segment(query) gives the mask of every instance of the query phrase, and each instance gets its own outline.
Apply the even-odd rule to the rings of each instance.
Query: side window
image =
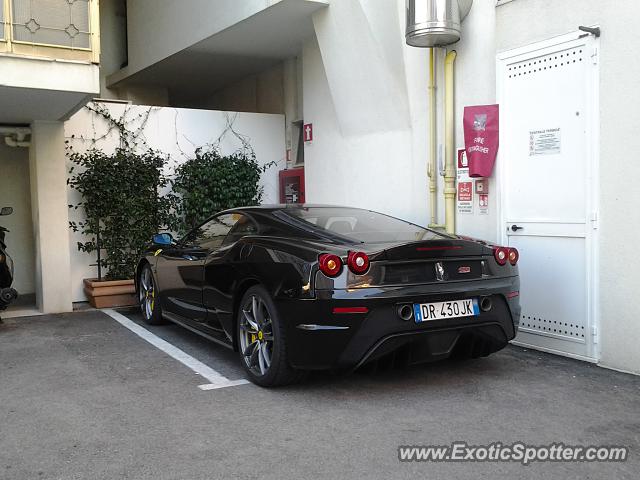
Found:
[[[196,229],[190,237],[193,238],[193,243],[203,248],[214,250],[221,246],[225,238],[237,221],[241,215],[237,214],[223,214],[213,218]]]
[[[252,235],[257,233],[258,231],[257,227],[253,221],[247,217],[243,215],[237,214],[237,220],[235,224],[230,231],[227,236],[223,243],[223,245],[231,244],[239,240],[243,237],[247,235]]]

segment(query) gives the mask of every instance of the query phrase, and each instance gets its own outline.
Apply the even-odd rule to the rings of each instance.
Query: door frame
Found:
[[[587,103],[588,114],[587,137],[592,139],[587,145],[587,191],[587,200],[589,204],[587,209],[585,247],[587,257],[585,261],[586,275],[587,312],[590,343],[587,349],[591,356],[583,356],[514,341],[515,344],[595,363],[599,361],[601,355],[600,348],[599,235],[599,210],[600,118],[599,114],[600,96],[599,88],[600,62],[600,40],[592,35],[581,31],[574,31],[569,33],[501,52],[496,55],[496,95],[498,105],[502,104],[505,95],[503,77],[506,64],[515,57],[532,54],[538,51],[583,39],[591,50],[590,55],[592,69],[587,78],[590,93]],[[501,158],[505,155],[499,149],[496,166],[497,241],[504,245],[508,242],[503,191],[507,180]],[[500,144],[505,145],[504,131],[500,129]]]

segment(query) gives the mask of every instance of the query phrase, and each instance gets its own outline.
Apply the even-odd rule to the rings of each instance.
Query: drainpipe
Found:
[[[447,233],[455,234],[455,226],[456,176],[454,133],[455,124],[454,121],[454,64],[456,57],[456,51],[453,50],[447,53],[445,60],[445,149],[445,186],[444,190],[445,204],[445,223]]]
[[[435,68],[436,58],[435,47],[429,48],[429,63],[430,67],[428,88],[429,96],[429,159],[427,172],[429,179],[430,205],[430,228],[444,228],[445,225],[437,224],[437,169],[436,164],[437,158],[437,135],[436,112],[437,107],[436,102]]]

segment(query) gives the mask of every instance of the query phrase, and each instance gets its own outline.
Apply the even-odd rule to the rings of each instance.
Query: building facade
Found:
[[[75,2],[63,2],[16,0],[1,0],[0,5],[0,138],[0,204],[14,207],[14,215],[2,218],[3,226],[12,231],[16,265],[24,266],[16,277],[16,287],[32,299],[38,312],[64,312],[72,309],[66,184],[67,172],[65,160],[64,121],[90,99],[99,94],[99,16],[97,0],[79,0]]]
[[[500,104],[500,150],[483,200],[474,190],[472,210],[456,212],[456,232],[518,247],[521,251],[522,299],[525,310],[519,343],[640,374],[640,350],[634,346],[640,327],[632,305],[640,262],[632,250],[640,222],[635,210],[640,194],[634,182],[640,168],[630,157],[638,141],[633,134],[640,98],[633,88],[640,63],[631,53],[638,37],[633,22],[640,12],[638,2],[583,0],[476,0],[462,26],[461,41],[446,48],[454,51],[455,147],[464,148],[463,115],[465,106]],[[175,2],[168,0],[101,0],[100,24],[102,44],[101,67],[96,87],[100,97],[149,105],[284,114],[288,167],[304,166],[306,201],[366,207],[425,224],[430,222],[430,201],[427,171],[429,154],[429,51],[405,45],[405,0],[232,0]],[[444,48],[436,49],[437,146],[439,168],[444,162]],[[538,155],[527,150],[539,131],[554,131],[558,150]],[[54,136],[50,124],[40,127],[35,116],[2,121],[32,125],[32,135]],[[443,179],[438,175],[438,220],[444,219]],[[304,124],[313,127],[313,140],[305,142]],[[31,149],[32,165],[39,149],[38,142]],[[31,196],[32,210],[42,201]]]

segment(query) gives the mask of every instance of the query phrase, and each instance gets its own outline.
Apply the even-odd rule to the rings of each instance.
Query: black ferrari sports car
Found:
[[[435,360],[455,355],[470,357],[485,356],[503,348],[517,333],[520,312],[517,250],[465,237],[448,235],[373,211],[346,207],[303,205],[279,205],[231,209],[217,214],[176,242],[168,233],[154,235],[153,245],[137,266],[136,284],[143,316],[151,324],[172,321],[239,352],[243,366],[252,382],[268,387],[294,382],[308,369],[352,369],[383,356],[394,355],[408,364]]]

